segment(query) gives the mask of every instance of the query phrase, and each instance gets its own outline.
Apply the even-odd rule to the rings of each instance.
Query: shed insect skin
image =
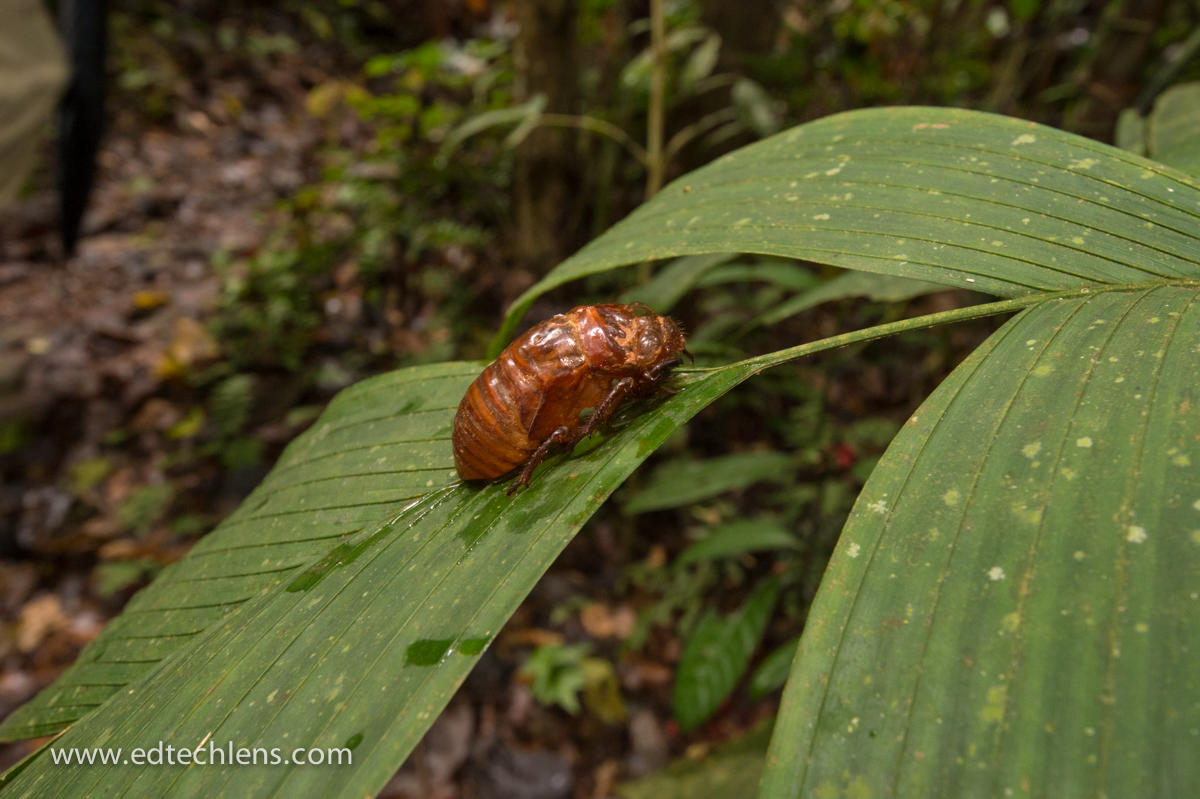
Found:
[[[455,466],[460,477],[467,481],[496,480],[521,467],[520,474],[506,492],[511,495],[528,483],[533,472],[555,447],[571,447],[607,422],[626,397],[648,397],[658,392],[674,393],[661,384],[669,370],[681,362],[680,355],[689,356],[684,335],[674,321],[639,303],[580,306],[537,324],[515,340],[473,381],[460,403],[454,421],[452,438]],[[593,414],[581,422],[581,412],[590,408]]]

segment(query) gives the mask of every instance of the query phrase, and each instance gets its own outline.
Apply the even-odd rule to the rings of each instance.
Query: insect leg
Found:
[[[592,414],[579,431],[577,440],[583,440],[609,419],[617,407],[635,386],[635,379],[627,376],[620,379],[614,383],[609,393],[594,409]]]
[[[665,384],[665,378],[669,377],[668,372],[683,361],[679,358],[674,358],[655,364],[646,371],[642,382],[638,388],[638,394],[642,396],[651,396],[657,393],[669,396],[679,393]]]
[[[656,382],[663,378],[666,372],[682,363],[681,358],[674,358],[659,363],[648,369],[646,375],[650,381]]]
[[[570,430],[565,426],[559,426],[548,436],[528,458],[519,476],[506,490],[506,495],[513,496],[520,487],[528,485],[534,470],[548,455],[553,446],[560,443],[567,443],[570,439]]]

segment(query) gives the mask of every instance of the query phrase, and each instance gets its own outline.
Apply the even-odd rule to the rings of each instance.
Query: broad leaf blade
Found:
[[[776,519],[770,518],[734,520],[713,528],[704,538],[691,545],[680,554],[674,563],[679,566],[698,561],[732,557],[758,551],[785,549],[798,549],[800,545],[796,537],[785,529]]]
[[[799,644],[799,635],[779,646],[765,657],[751,676],[748,687],[751,699],[758,700],[784,685],[790,673],[790,667]]]
[[[682,506],[714,497],[725,492],[747,487],[759,481],[784,479],[794,467],[794,460],[786,454],[775,452],[746,452],[697,461],[674,461],[663,463],[654,470],[648,482],[625,503],[627,513],[640,513]]]
[[[1114,132],[1114,145],[1139,155],[1146,155],[1146,120],[1138,112],[1136,108],[1126,108],[1119,114]]]
[[[1173,86],[1159,97],[1149,118],[1146,130],[1148,151],[1151,156],[1175,167],[1196,174],[1200,169],[1200,81]]]
[[[15,793],[37,786],[42,795],[77,796],[121,793],[254,796],[369,795],[379,790],[415,745],[498,630],[580,526],[628,474],[688,418],[751,373],[744,367],[681,376],[681,391],[650,412],[639,413],[587,452],[554,459],[536,473],[532,487],[513,498],[504,495],[504,486],[468,487],[442,477],[396,511],[337,540],[324,542],[325,554],[243,603],[175,653],[57,738],[55,747],[149,747],[159,741],[191,749],[214,741],[217,747],[342,747],[354,743],[352,767],[287,769],[276,766],[67,768],[42,755],[10,778]],[[358,449],[338,435],[354,429],[376,443],[395,440],[414,399],[427,409],[432,397],[381,391],[336,402],[311,434],[302,438],[285,463],[307,462],[310,470]],[[423,445],[449,462],[448,430],[454,407],[429,408],[428,430],[444,432]],[[267,487],[315,485],[302,468],[288,472],[266,482]],[[479,366],[457,364],[458,391]],[[269,502],[238,518],[262,517]],[[337,440],[335,454],[326,450],[324,440]]]
[[[780,255],[1009,296],[1079,287],[1087,284],[1136,282],[1195,274],[1200,196],[1195,178],[1146,159],[1094,141],[1024,121],[972,111],[930,108],[885,108],[848,112],[808,123],[743,148],[672,183],[651,200],[550,273],[515,302],[493,347],[507,341],[532,300],[550,289],[586,275],[645,260],[711,252],[748,252]]]
[[[871,795],[926,796],[1003,795],[1008,788],[1030,784],[1046,795],[1188,795],[1200,781],[1193,736],[1200,723],[1200,677],[1188,653],[1200,648],[1200,627],[1194,623],[1200,568],[1200,485],[1193,465],[1200,462],[1200,417],[1195,395],[1200,381],[1200,304],[1195,286],[1166,287],[1039,304],[1009,322],[951,375],[913,417],[880,462],[855,506],[811,612],[782,706],[761,795],[774,798],[854,790]]]
[[[196,637],[243,602],[271,589],[357,531],[395,515],[403,506],[456,479],[450,456],[449,433],[453,409],[480,366],[462,363],[419,367],[366,380],[338,395],[313,427],[290,444],[271,473],[234,513],[195,546],[184,559],[164,570],[150,586],[138,593],[57,682],[0,724],[0,739],[16,739],[54,733],[102,703],[114,691],[137,678],[173,652],[193,645]]]
[[[744,673],[761,639],[780,591],[779,579],[772,577],[761,582],[743,605],[727,617],[719,617],[710,610],[699,622],[688,638],[679,664],[674,693],[674,714],[682,729],[690,729],[707,719],[733,690]]]

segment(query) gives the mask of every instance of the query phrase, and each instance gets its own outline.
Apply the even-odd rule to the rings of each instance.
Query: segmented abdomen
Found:
[[[531,393],[536,394],[537,390],[529,373],[524,373],[516,359],[506,352],[500,359],[489,365],[471,385],[461,401],[456,415],[452,440],[456,468],[460,476],[465,480],[491,479],[504,475],[525,461],[538,444],[531,441],[521,418],[522,407],[529,404]]]
[[[600,305],[579,307],[534,326],[510,344],[495,362],[487,366],[466,391],[455,417],[452,438],[455,466],[464,480],[498,479],[528,461],[537,448],[558,431],[557,442],[573,444],[583,427],[580,413],[589,408],[595,409],[611,391],[615,378],[635,377],[634,394],[653,388],[661,372],[654,367],[675,358],[684,348],[684,338],[673,321],[656,315],[646,306]]]

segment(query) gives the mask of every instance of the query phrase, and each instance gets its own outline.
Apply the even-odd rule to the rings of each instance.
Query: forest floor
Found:
[[[189,526],[206,527],[232,509],[257,479],[252,473],[223,478],[202,460],[189,469],[170,462],[163,444],[183,419],[188,369],[218,356],[217,344],[204,326],[221,293],[222,277],[213,265],[213,254],[246,255],[270,234],[274,204],[312,178],[312,126],[303,112],[304,89],[281,72],[272,96],[242,80],[223,81],[178,110],[167,123],[148,127],[142,116],[118,110],[99,153],[99,173],[76,256],[64,262],[57,240],[55,197],[43,175],[40,189],[8,209],[0,220],[0,362],[0,534],[0,718],[52,681],[143,581],[122,579],[129,569],[104,569],[105,564],[138,564],[145,572],[181,557],[200,530],[172,530],[164,506],[185,494],[206,508]],[[0,749],[0,768],[28,747]],[[264,431],[268,440],[283,441],[295,430]],[[243,104],[234,114],[230,97]]]

